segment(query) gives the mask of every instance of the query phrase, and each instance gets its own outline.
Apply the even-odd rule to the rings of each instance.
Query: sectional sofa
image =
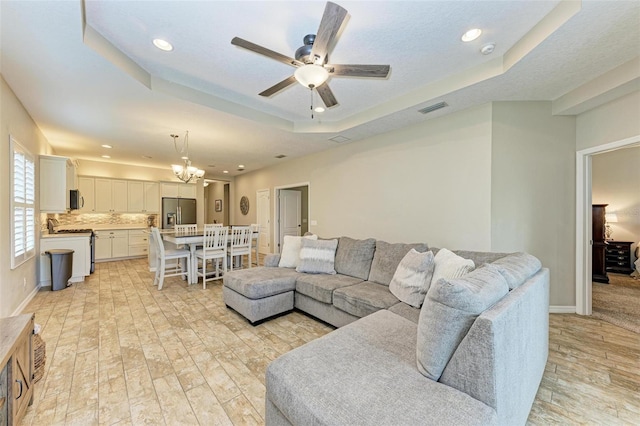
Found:
[[[535,257],[522,253],[513,254],[456,251],[457,256],[474,261],[475,270],[459,278],[432,283],[421,309],[400,301],[388,287],[408,251],[427,252],[427,244],[392,244],[372,239],[358,240],[341,236],[337,241],[334,260],[335,274],[312,274],[281,267],[278,255],[267,256],[264,267],[232,271],[224,277],[223,296],[226,304],[253,322],[296,308],[333,325],[339,329],[282,356],[269,365],[266,375],[266,424],[456,424],[525,424],[543,374],[548,352],[548,308],[549,272]]]

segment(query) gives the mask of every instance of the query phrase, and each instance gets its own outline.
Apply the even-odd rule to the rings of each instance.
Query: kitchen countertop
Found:
[[[92,233],[66,233],[50,234],[46,232],[41,233],[41,238],[45,239],[60,238],[67,238],[90,237]]]
[[[93,229],[94,231],[99,230],[136,230],[145,229],[149,228],[146,225],[138,224],[84,224],[77,225],[62,225],[57,227],[56,230],[79,229]]]

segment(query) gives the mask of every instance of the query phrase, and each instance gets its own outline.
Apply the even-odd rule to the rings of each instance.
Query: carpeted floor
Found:
[[[601,319],[626,329],[640,334],[640,280],[634,279],[627,275],[609,273],[610,284],[593,283],[592,300],[593,316]]]

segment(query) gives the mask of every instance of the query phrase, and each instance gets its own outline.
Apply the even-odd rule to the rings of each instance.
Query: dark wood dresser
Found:
[[[631,266],[631,246],[634,242],[612,241],[608,241],[606,249],[606,268],[607,272],[626,274],[630,274],[634,271]]]
[[[607,275],[606,266],[606,251],[607,243],[605,239],[605,208],[608,204],[594,204],[592,207],[592,236],[593,240],[592,249],[592,282],[609,283],[609,279]]]

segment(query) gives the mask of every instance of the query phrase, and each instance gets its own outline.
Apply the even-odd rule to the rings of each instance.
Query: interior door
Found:
[[[280,190],[279,195],[279,202],[280,240],[279,247],[282,246],[283,239],[285,235],[300,236],[301,224],[301,192],[292,190]]]
[[[257,222],[260,226],[259,237],[259,245],[258,249],[259,253],[263,253],[266,254],[271,252],[270,247],[270,193],[269,189],[257,191],[257,204],[256,208],[257,218]]]

